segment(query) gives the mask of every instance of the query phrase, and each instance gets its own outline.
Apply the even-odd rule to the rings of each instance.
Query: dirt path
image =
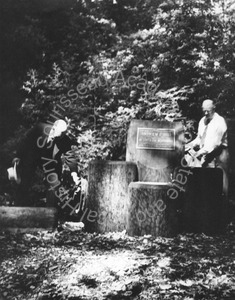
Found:
[[[154,239],[150,236],[135,238],[126,236],[124,232],[101,235],[64,231],[58,232],[38,232],[31,234],[20,234],[0,233],[0,257],[1,261],[0,276],[0,299],[9,300],[18,299],[25,300],[74,299],[87,300],[95,299],[99,300],[108,299],[112,300],[133,299],[183,299],[187,300],[202,299],[221,300],[226,299],[235,300],[235,237],[232,233],[222,237],[210,237],[203,235],[181,235],[173,239],[161,238]]]

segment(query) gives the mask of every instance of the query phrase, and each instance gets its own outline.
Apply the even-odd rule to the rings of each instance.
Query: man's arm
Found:
[[[213,129],[215,130],[208,130],[207,137],[205,141],[204,147],[201,148],[201,151],[203,154],[210,153],[215,150],[221,147],[222,145],[227,146],[227,126],[225,121],[224,118],[220,117],[220,118],[216,120],[215,124],[213,124]]]
[[[198,126],[198,130],[196,138],[190,142],[186,144],[185,149],[187,151],[189,151],[191,149],[199,148],[201,143],[201,133],[200,135],[201,129],[201,121],[200,121]]]
[[[76,148],[77,144],[76,141],[75,141],[71,139],[66,135],[64,137],[56,142],[56,144],[61,154],[63,154],[63,159],[65,164],[69,167],[73,181],[77,184],[79,179],[78,174],[77,175],[78,169],[77,158],[73,149],[74,145]]]

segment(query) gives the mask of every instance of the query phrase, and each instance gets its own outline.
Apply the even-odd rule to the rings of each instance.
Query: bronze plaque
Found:
[[[137,135],[137,149],[148,149],[169,150],[174,150],[175,148],[175,130],[173,129],[159,128],[138,128]]]

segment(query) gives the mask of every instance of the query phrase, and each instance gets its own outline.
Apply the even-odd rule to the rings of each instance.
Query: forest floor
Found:
[[[0,300],[11,300],[41,300],[58,299],[102,300],[143,299],[147,300],[156,299],[183,299],[188,300],[201,299],[222,300],[226,299],[235,300],[235,234],[233,230],[222,236],[211,237],[203,234],[193,234],[179,235],[174,238],[154,238],[150,236],[136,237],[129,237],[125,233],[91,234],[80,231],[73,232],[65,230],[51,232],[45,231],[40,231],[32,233],[18,233],[0,232]]]

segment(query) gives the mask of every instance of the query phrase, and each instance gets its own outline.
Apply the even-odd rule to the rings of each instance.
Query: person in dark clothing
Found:
[[[71,147],[76,146],[76,142],[66,135],[67,127],[67,123],[63,120],[57,120],[53,125],[45,123],[39,123],[29,130],[17,149],[16,156],[13,160],[13,168],[9,168],[8,171],[9,179],[15,181],[18,185],[18,204],[22,206],[30,206],[32,201],[29,197],[29,190],[32,184],[32,179],[38,166],[43,169],[45,177],[45,182],[49,191],[47,194],[47,206],[54,206],[59,199],[55,200],[62,193],[57,193],[61,187],[62,177],[62,172],[63,164],[65,163],[70,171],[72,177],[75,184],[78,184],[79,180],[77,172],[77,161]]]

